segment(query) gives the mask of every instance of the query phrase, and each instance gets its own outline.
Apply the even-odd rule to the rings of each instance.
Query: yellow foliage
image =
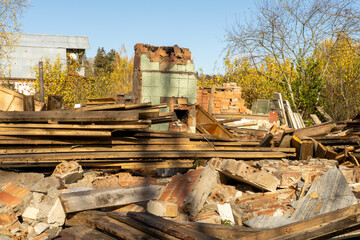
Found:
[[[44,59],[43,64],[43,75],[45,87],[45,95],[59,95],[63,97],[63,106],[66,108],[72,108],[77,103],[84,103],[89,98],[112,97],[116,97],[117,94],[126,94],[131,92],[133,65],[133,58],[129,58],[125,56],[120,52],[115,55],[115,59],[113,63],[113,72],[110,74],[103,74],[98,76],[82,77],[78,72],[81,68],[79,62],[68,56],[67,64],[62,64],[59,55],[53,63],[47,58]],[[37,97],[39,93],[39,81],[37,81],[35,87]],[[38,65],[34,69],[38,80],[39,77]]]
[[[224,59],[225,73],[224,75],[218,74],[209,78],[205,78],[203,74],[200,74],[199,84],[209,87],[213,85],[217,86],[221,86],[225,83],[230,82],[234,82],[242,88],[242,96],[249,108],[255,99],[271,99],[274,92],[281,92],[285,98],[286,96],[286,89],[284,81],[282,81],[282,73],[278,65],[274,59],[268,57],[256,67],[253,66],[246,57],[240,58],[232,58],[228,56]],[[281,65],[288,75],[294,75],[295,73],[289,60]]]
[[[355,41],[346,35],[338,35],[337,40],[331,39],[326,40],[316,51],[316,55],[319,59],[319,61],[323,70],[323,74],[326,85],[323,91],[325,106],[325,110],[331,114],[335,119],[340,120],[348,119],[359,112],[360,100],[360,54],[357,52],[360,47],[359,41]]]
[[[26,0],[9,0],[5,1],[0,1],[0,45],[2,46],[0,49],[0,60],[8,59],[9,54],[17,44],[17,40],[20,34],[20,23],[18,22],[23,12],[24,8],[28,7],[30,1]],[[9,64],[3,65],[6,61],[0,61],[3,64],[0,66],[0,76],[5,77],[10,74],[11,70]]]

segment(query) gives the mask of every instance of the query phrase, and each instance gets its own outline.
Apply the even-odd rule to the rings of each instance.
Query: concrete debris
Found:
[[[314,182],[305,196],[297,201],[291,203],[295,210],[291,218],[297,220],[302,220],[321,214],[334,211],[338,209],[345,208],[358,203],[357,199],[351,190],[345,178],[341,172],[337,167],[334,167],[331,169],[318,179]]]
[[[191,216],[195,217],[201,210],[206,200],[210,194],[213,188],[218,182],[218,174],[212,166],[208,165],[202,172],[198,179],[197,180],[194,184],[192,191],[188,194],[184,200],[184,204],[187,211],[189,212],[190,216]]]
[[[38,218],[39,209],[31,207],[27,207],[22,215],[22,217],[24,221],[28,221],[37,220]]]
[[[147,212],[158,216],[176,221],[190,221],[205,224],[227,224],[241,226],[245,225],[254,229],[267,229],[277,228],[313,216],[310,212],[323,213],[351,205],[357,202],[356,196],[351,191],[349,183],[356,194],[358,177],[356,169],[343,166],[336,167],[333,161],[329,160],[312,158],[300,161],[276,160],[251,161],[247,162],[228,159],[212,158],[206,167],[201,167],[167,178],[160,178],[145,176],[135,172],[118,172],[94,171],[85,173],[77,182],[60,181],[61,176],[41,177],[38,182],[27,188],[12,183],[19,181],[12,175],[13,182],[4,185],[0,193],[0,222],[3,228],[7,230],[10,238],[19,236],[36,239],[56,237],[72,212],[77,212],[89,209],[100,209],[105,215],[109,212],[124,214],[131,212]],[[76,226],[90,217],[94,213],[90,213],[84,217],[72,222],[72,226]],[[83,187],[85,182],[90,183],[91,188]],[[101,220],[96,220],[97,224],[106,224]],[[23,176],[22,172],[18,174],[19,178]],[[21,215],[22,223],[17,219]],[[128,217],[123,221],[130,221]],[[326,201],[331,198],[333,202]]]
[[[49,228],[49,225],[45,223],[41,222],[39,223],[34,226],[34,230],[37,235],[41,234],[42,233]]]
[[[215,167],[215,169],[228,176],[236,180],[244,182],[249,184],[260,189],[270,191],[276,191],[276,189],[279,185],[280,181],[274,176],[266,172],[261,171],[247,164],[243,161],[238,161],[230,159],[221,160],[223,159],[212,158],[209,164]]]
[[[29,190],[34,192],[47,193],[49,189],[53,187],[53,188],[60,189],[62,186],[61,180],[58,178],[54,176],[50,176],[50,177],[43,178],[34,184],[28,187]]]
[[[166,217],[177,217],[178,215],[178,205],[176,204],[164,202],[154,201],[149,201],[147,205],[147,212],[151,213],[157,216]]]
[[[49,212],[48,217],[47,215],[48,224],[50,224],[50,226],[58,226],[58,227],[62,226],[65,222],[66,215],[60,201],[60,199],[57,199],[51,210]]]
[[[8,236],[0,233],[0,240],[11,240],[13,239]]]
[[[157,199],[162,191],[164,187],[153,185],[139,185],[137,186],[132,186],[115,188],[90,190],[86,191],[72,192],[63,193],[60,195],[60,199],[66,213],[95,209],[118,206],[124,205],[132,203],[141,202]]]
[[[231,205],[228,203],[224,203],[226,204],[217,204],[218,211],[221,218],[222,223],[230,225],[235,225],[235,222],[234,217],[232,211]]]

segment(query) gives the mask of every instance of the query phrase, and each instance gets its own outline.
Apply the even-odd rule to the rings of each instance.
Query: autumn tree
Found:
[[[335,39],[328,39],[317,49],[316,54],[320,65],[323,70],[324,83],[325,85],[322,91],[322,101],[324,104],[324,110],[331,114],[335,120],[345,120],[357,114],[360,110],[360,56],[357,51],[360,47],[360,42],[351,38],[347,35],[341,34]]]
[[[256,69],[258,74],[262,75],[266,74],[261,69],[262,64],[268,58],[273,59],[279,70],[280,75],[264,75],[268,78],[285,85],[293,106],[296,110],[301,105],[296,99],[296,94],[303,91],[294,92],[294,82],[298,81],[297,86],[311,76],[302,74],[297,76],[293,74],[285,68],[287,62],[292,62],[295,70],[298,66],[295,65],[300,63],[303,73],[310,72],[303,68],[308,63],[313,65],[308,67],[312,68],[317,64],[315,59],[313,63],[308,59],[316,56],[313,55],[316,48],[320,46],[325,39],[332,38],[336,44],[339,33],[347,33],[354,37],[359,35],[359,31],[360,15],[357,1],[353,0],[306,0],[302,1],[296,0],[258,0],[255,10],[251,12],[250,16],[245,23],[239,22],[227,29],[227,39],[228,47],[234,57],[246,57],[252,66]],[[324,69],[319,77],[321,78],[325,71]],[[326,52],[332,54],[333,50]],[[334,49],[334,44],[329,48]],[[323,68],[327,68],[326,62]]]
[[[98,56],[103,55],[105,57],[103,58],[98,57],[98,59],[96,67],[97,74],[92,73],[91,69],[96,69],[92,64],[92,61],[87,61],[86,69],[90,71],[90,73],[86,72],[85,77],[82,76],[78,73],[81,67],[78,61],[68,56],[66,64],[61,62],[59,56],[54,62],[47,58],[44,59],[44,74],[45,90],[46,96],[51,95],[62,95],[65,108],[73,108],[75,103],[85,103],[88,98],[115,97],[119,94],[126,94],[131,92],[132,88],[133,57],[128,57],[124,47],[117,52],[114,49],[107,53],[101,47]],[[38,76],[38,68],[35,66],[34,70]],[[36,88],[38,93],[39,88],[38,81]],[[108,59],[104,61],[98,61],[101,60]],[[105,62],[107,64],[99,64]]]
[[[110,82],[112,86],[114,86],[112,89],[113,94],[127,94],[131,92],[132,91],[133,71],[133,65],[134,59],[133,57],[129,57],[126,50],[124,46],[115,53],[113,63],[112,62],[113,71],[110,76]]]
[[[94,59],[94,72],[95,76],[99,76],[110,75],[113,70],[113,66],[112,66],[116,53],[117,52],[113,49],[111,49],[107,54],[103,47],[100,48],[98,48],[97,53],[97,54]]]
[[[29,3],[28,0],[2,0],[0,3],[0,64],[1,62],[0,70],[0,74],[4,76],[8,67],[7,62],[8,53],[12,50],[19,36],[21,23],[20,25],[19,20],[23,13],[25,8],[27,7]]]
[[[91,86],[87,80],[87,79],[77,73],[81,67],[78,61],[74,60],[68,55],[66,64],[61,61],[59,55],[53,62],[48,58],[43,59],[43,74],[45,93],[46,96],[53,95],[59,95],[63,97],[63,106],[66,108],[73,108],[75,103],[80,103],[84,101],[91,96]],[[36,81],[35,90],[37,97],[39,94],[39,81]],[[38,79],[39,74],[37,66],[33,67]]]

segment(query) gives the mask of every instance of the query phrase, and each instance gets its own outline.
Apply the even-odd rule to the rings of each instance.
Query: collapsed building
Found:
[[[279,94],[274,94],[275,105],[269,114],[252,114],[244,105],[239,87],[230,83],[222,87],[198,88],[189,49],[177,47],[157,47],[138,43],[135,47],[134,87],[131,99],[91,99],[88,104],[76,109],[60,110],[56,98],[46,104],[6,88],[0,87],[0,168],[0,238],[6,239],[213,239],[304,239],[336,236],[350,232],[355,235],[360,227],[359,221],[360,173],[358,160],[360,156],[359,131],[360,121],[358,117],[348,121],[338,122],[330,121],[306,127]]]

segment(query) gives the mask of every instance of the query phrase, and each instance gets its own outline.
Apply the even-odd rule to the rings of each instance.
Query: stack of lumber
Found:
[[[355,166],[359,167],[360,153],[360,119],[352,119],[354,120],[337,122],[331,121],[310,126],[300,129],[295,130],[293,133],[289,132],[284,134],[281,138],[282,143],[278,146],[284,147],[289,146],[296,148],[296,158],[304,160],[310,157],[316,157],[320,158],[333,159],[337,160],[340,164],[348,166],[348,167]],[[285,142],[289,141],[290,139],[292,143],[286,144]],[[290,135],[294,135],[286,138],[285,135]]]
[[[242,159],[274,159],[294,156],[295,148],[264,148],[257,147],[258,142],[244,142],[236,140],[232,141],[228,139],[221,139],[215,136],[208,136],[196,134],[169,132],[164,132],[152,130],[117,130],[111,133],[112,136],[81,137],[75,136],[61,136],[57,137],[51,136],[0,136],[0,162],[1,166],[13,167],[50,166],[54,166],[64,160],[76,160],[84,166],[104,166],[113,167],[117,166],[126,169],[150,167],[157,168],[187,168],[193,166],[193,158],[209,158],[216,157]],[[107,131],[98,131],[103,132],[107,133]]]
[[[236,139],[222,138],[217,136],[177,132],[158,131],[146,129],[153,124],[174,121],[174,113],[159,113],[160,108],[166,107],[166,105],[152,105],[147,103],[132,105],[115,104],[100,106],[92,106],[64,111],[20,112],[0,112],[0,166],[5,167],[52,167],[65,160],[76,160],[84,166],[95,167],[120,167],[125,169],[144,168],[186,168],[193,167],[193,158],[210,158],[214,157],[244,159],[274,159],[294,156],[295,148],[258,148],[258,141],[240,141]]]

